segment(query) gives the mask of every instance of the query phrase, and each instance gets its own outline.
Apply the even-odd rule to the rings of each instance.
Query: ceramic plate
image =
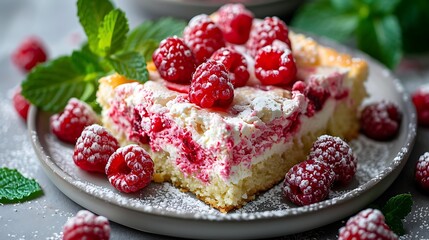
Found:
[[[280,236],[304,231],[328,224],[346,217],[362,209],[382,194],[391,184],[398,175],[405,164],[412,147],[416,133],[416,119],[414,109],[398,80],[385,68],[364,54],[319,38],[326,45],[334,46],[337,50],[368,59],[370,74],[367,86],[370,96],[367,102],[385,99],[391,100],[399,105],[403,112],[403,119],[398,137],[388,142],[376,142],[361,135],[350,144],[358,157],[359,163],[355,180],[346,188],[332,190],[329,199],[319,203],[298,208],[284,200],[281,193],[281,184],[274,187],[240,209],[227,214],[223,214],[209,207],[189,193],[184,193],[173,187],[169,183],[159,184],[153,183],[137,194],[122,194],[115,190],[103,175],[90,174],[80,170],[75,166],[72,159],[73,147],[59,141],[49,132],[49,114],[32,107],[29,119],[29,129],[34,148],[46,173],[55,185],[72,200],[84,207],[113,221],[142,231],[170,236],[192,238],[214,238],[219,239],[256,238]]]

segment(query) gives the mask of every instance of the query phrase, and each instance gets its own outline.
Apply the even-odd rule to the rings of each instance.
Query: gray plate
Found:
[[[372,96],[366,101],[387,99],[397,103],[403,111],[403,120],[398,137],[389,142],[376,142],[362,136],[351,142],[352,150],[358,155],[359,163],[355,179],[347,188],[331,190],[329,199],[319,203],[301,207],[297,207],[283,199],[280,184],[276,186],[242,208],[227,214],[223,214],[209,207],[197,199],[191,194],[182,192],[167,183],[161,184],[153,183],[137,194],[122,194],[115,190],[103,175],[90,174],[80,170],[74,165],[72,158],[73,146],[60,142],[49,132],[49,114],[32,107],[28,126],[34,148],[46,174],[57,187],[71,199],[82,206],[115,222],[147,232],[178,237],[197,238],[227,239],[272,237],[300,232],[328,224],[346,217],[363,208],[382,194],[391,184],[401,171],[406,162],[413,145],[416,132],[416,118],[414,108],[403,88],[390,71],[364,54],[319,38],[324,44],[333,46],[337,49],[367,59],[370,67],[370,73],[367,89]]]

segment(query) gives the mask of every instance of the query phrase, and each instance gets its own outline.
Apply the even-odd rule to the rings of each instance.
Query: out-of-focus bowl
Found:
[[[220,0],[133,0],[136,4],[140,5],[145,13],[150,17],[170,16],[189,19],[196,15],[203,13],[209,14],[217,10],[221,6],[230,2],[240,3],[244,4],[247,8],[253,12],[256,17],[261,18],[267,16],[278,16],[282,18],[288,18],[299,5],[305,2],[305,0],[240,0],[236,1]]]

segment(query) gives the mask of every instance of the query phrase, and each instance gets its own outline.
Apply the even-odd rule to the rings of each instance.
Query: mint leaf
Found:
[[[111,2],[107,0],[78,0],[77,2],[78,14],[79,20],[87,36],[90,48],[94,52],[96,52],[98,48],[98,39],[99,29],[102,23],[105,16],[114,8]]]
[[[411,194],[402,194],[395,196],[388,200],[388,201],[385,205],[382,210],[386,223],[395,233],[399,235],[404,235],[405,231],[403,227],[402,221],[411,211],[412,206],[413,202],[412,199]]]
[[[0,203],[13,203],[25,201],[41,195],[43,192],[39,185],[34,179],[30,179],[25,177],[15,169],[4,168],[0,168]]]
[[[408,0],[406,1],[401,1],[395,12],[399,20],[401,26],[403,39],[403,48],[406,52],[422,54],[429,52],[429,31],[425,31],[429,22],[429,1],[425,0]]]
[[[370,6],[373,12],[379,14],[390,14],[394,11],[401,0],[373,0]]]
[[[73,51],[71,55],[71,60],[73,64],[79,72],[84,73],[105,72],[105,70],[101,64],[101,59],[97,56],[92,53],[93,52],[83,50],[79,51]]]
[[[388,201],[383,208],[382,211],[385,215],[389,214],[398,218],[402,219],[406,217],[411,211],[412,206],[413,202],[412,199],[411,194],[402,194],[395,196],[388,200]]]
[[[186,22],[184,21],[171,18],[164,18],[154,21],[146,21],[134,29],[129,35],[125,43],[124,50],[129,51],[136,51],[141,53],[145,58],[145,59],[150,60],[154,51],[158,46],[160,41],[170,36],[181,36],[186,25]]]
[[[396,17],[392,15],[385,15],[387,16],[380,17],[361,19],[358,26],[357,43],[359,48],[377,59],[391,69],[395,68],[399,62],[402,56],[402,45],[401,30]]]
[[[125,13],[118,9],[114,9],[105,16],[103,21],[99,29],[98,36],[99,40],[98,47],[98,51],[101,56],[106,56],[111,54],[121,49],[123,46],[127,34],[129,30],[128,21],[125,16]]]
[[[346,12],[337,11],[331,4],[330,0],[324,0],[320,1],[315,1],[308,4],[299,10],[296,16],[290,24],[294,27],[306,31],[331,38],[338,41],[343,41],[349,38],[357,27],[359,19],[358,12],[353,10]]]
[[[140,53],[136,52],[124,52],[126,53],[121,53],[110,56],[110,62],[116,72],[130,79],[136,80],[140,82],[146,82],[149,78],[145,59]]]
[[[26,79],[22,83],[22,95],[35,105],[45,111],[57,112],[63,109],[70,98],[75,97],[84,100],[89,99],[96,94],[95,93],[98,73],[88,74],[82,71],[74,64],[71,56],[64,56],[43,64],[39,64],[35,69],[28,74]]]

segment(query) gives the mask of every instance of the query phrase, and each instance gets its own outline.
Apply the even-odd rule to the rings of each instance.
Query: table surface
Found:
[[[52,184],[44,173],[32,148],[25,123],[16,115],[11,103],[12,91],[24,77],[12,64],[10,60],[11,53],[22,40],[32,35],[40,37],[47,47],[50,56],[54,57],[63,54],[67,54],[78,45],[84,36],[76,17],[75,0],[56,1],[52,0],[40,0],[36,1],[24,0],[19,1],[11,0],[1,0],[0,5],[0,31],[3,35],[0,39],[0,157],[0,167],[16,168],[27,177],[35,178],[44,191],[44,195],[28,202],[0,206],[0,239],[61,239],[62,227],[69,217],[74,216],[82,207],[74,203]],[[407,233],[400,239],[429,239],[429,197],[417,189],[413,179],[415,164],[420,155],[429,150],[429,129],[419,128],[413,150],[405,167],[398,178],[391,186],[375,203],[383,203],[392,196],[402,193],[411,193],[414,201],[412,211],[403,222]],[[429,57],[406,57],[395,73],[403,84],[407,92],[412,92],[421,84],[429,82]],[[339,228],[345,224],[344,220],[323,227],[302,233],[282,237],[276,239],[336,239]],[[171,238],[142,232],[111,222],[111,239],[168,239]],[[117,6],[125,11],[132,27],[141,22],[147,16],[130,1],[117,1]]]

